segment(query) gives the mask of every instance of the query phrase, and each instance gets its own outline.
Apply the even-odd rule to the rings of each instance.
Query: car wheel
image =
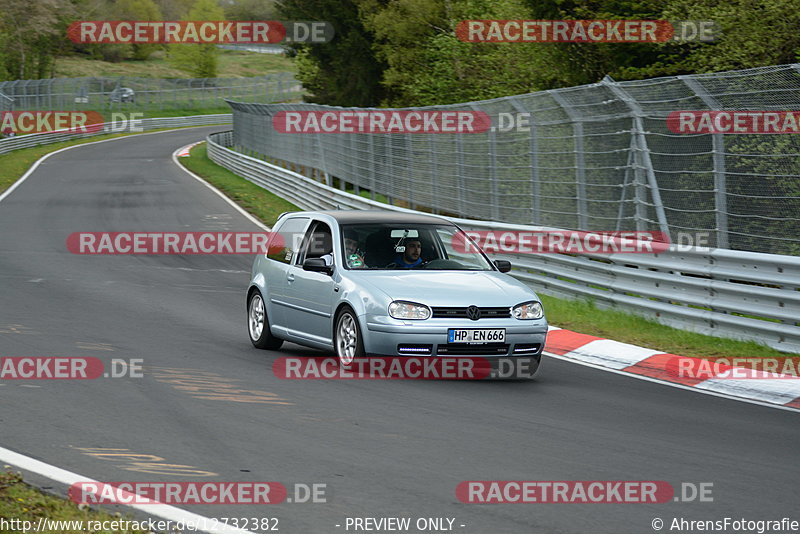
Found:
[[[337,316],[334,333],[334,343],[336,352],[340,366],[346,367],[351,366],[356,359],[363,358],[364,352],[363,342],[356,317],[352,310],[345,307]]]
[[[250,339],[252,343],[256,348],[263,349],[276,350],[280,348],[283,343],[282,339],[277,338],[271,334],[267,315],[263,299],[259,291],[254,291],[250,298],[248,306],[248,330]]]

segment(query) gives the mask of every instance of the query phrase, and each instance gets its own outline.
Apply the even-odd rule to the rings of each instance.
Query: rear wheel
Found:
[[[334,343],[337,356],[339,360],[340,366],[345,367],[351,366],[356,359],[361,358],[365,355],[362,338],[360,332],[357,319],[354,313],[348,308],[344,308],[338,315],[335,323],[334,336]]]
[[[255,347],[261,349],[277,350],[282,346],[283,340],[275,337],[271,334],[267,315],[263,299],[259,291],[254,291],[250,298],[248,306],[248,329],[250,340]]]

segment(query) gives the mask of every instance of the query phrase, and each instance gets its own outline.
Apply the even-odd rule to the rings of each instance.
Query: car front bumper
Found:
[[[547,332],[547,323],[545,319],[522,321],[514,319],[489,319],[474,321],[463,319],[430,319],[422,321],[404,321],[385,316],[366,315],[362,317],[364,346],[366,354],[388,356],[471,356],[487,358],[513,356],[539,356],[544,348]],[[448,344],[448,329],[502,328],[506,330],[505,343],[465,344]]]

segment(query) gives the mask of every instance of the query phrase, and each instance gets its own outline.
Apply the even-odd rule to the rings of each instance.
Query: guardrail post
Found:
[[[717,248],[730,248],[729,241],[729,235],[727,201],[726,172],[724,138],[724,134],[714,133],[712,137],[713,167],[714,181]],[[724,108],[697,80],[687,76],[677,76],[711,109],[716,111]]]

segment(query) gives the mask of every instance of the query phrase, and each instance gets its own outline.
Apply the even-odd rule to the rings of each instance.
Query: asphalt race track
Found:
[[[144,377],[88,380],[0,381],[0,446],[101,481],[278,481],[290,488],[296,483],[326,484],[327,503],[286,503],[265,506],[229,505],[182,506],[207,517],[277,517],[281,533],[344,533],[347,517],[454,517],[453,531],[467,533],[648,533],[653,519],[715,520],[725,518],[763,520],[797,516],[799,414],[687,391],[547,358],[539,378],[530,382],[480,382],[389,380],[280,380],[272,374],[272,362],[280,355],[323,355],[292,344],[277,353],[253,349],[245,328],[245,295],[252,258],[248,256],[78,256],[66,251],[67,235],[80,231],[147,231],[258,230],[257,226],[170,161],[173,150],[225,127],[207,127],[138,136],[75,148],[53,156],[0,204],[0,356],[82,356],[144,360]],[[456,499],[455,487],[464,480],[664,480],[679,488],[682,483],[713,482],[713,502],[670,502],[662,504],[463,504]],[[230,388],[227,395],[186,386],[197,378]]]

